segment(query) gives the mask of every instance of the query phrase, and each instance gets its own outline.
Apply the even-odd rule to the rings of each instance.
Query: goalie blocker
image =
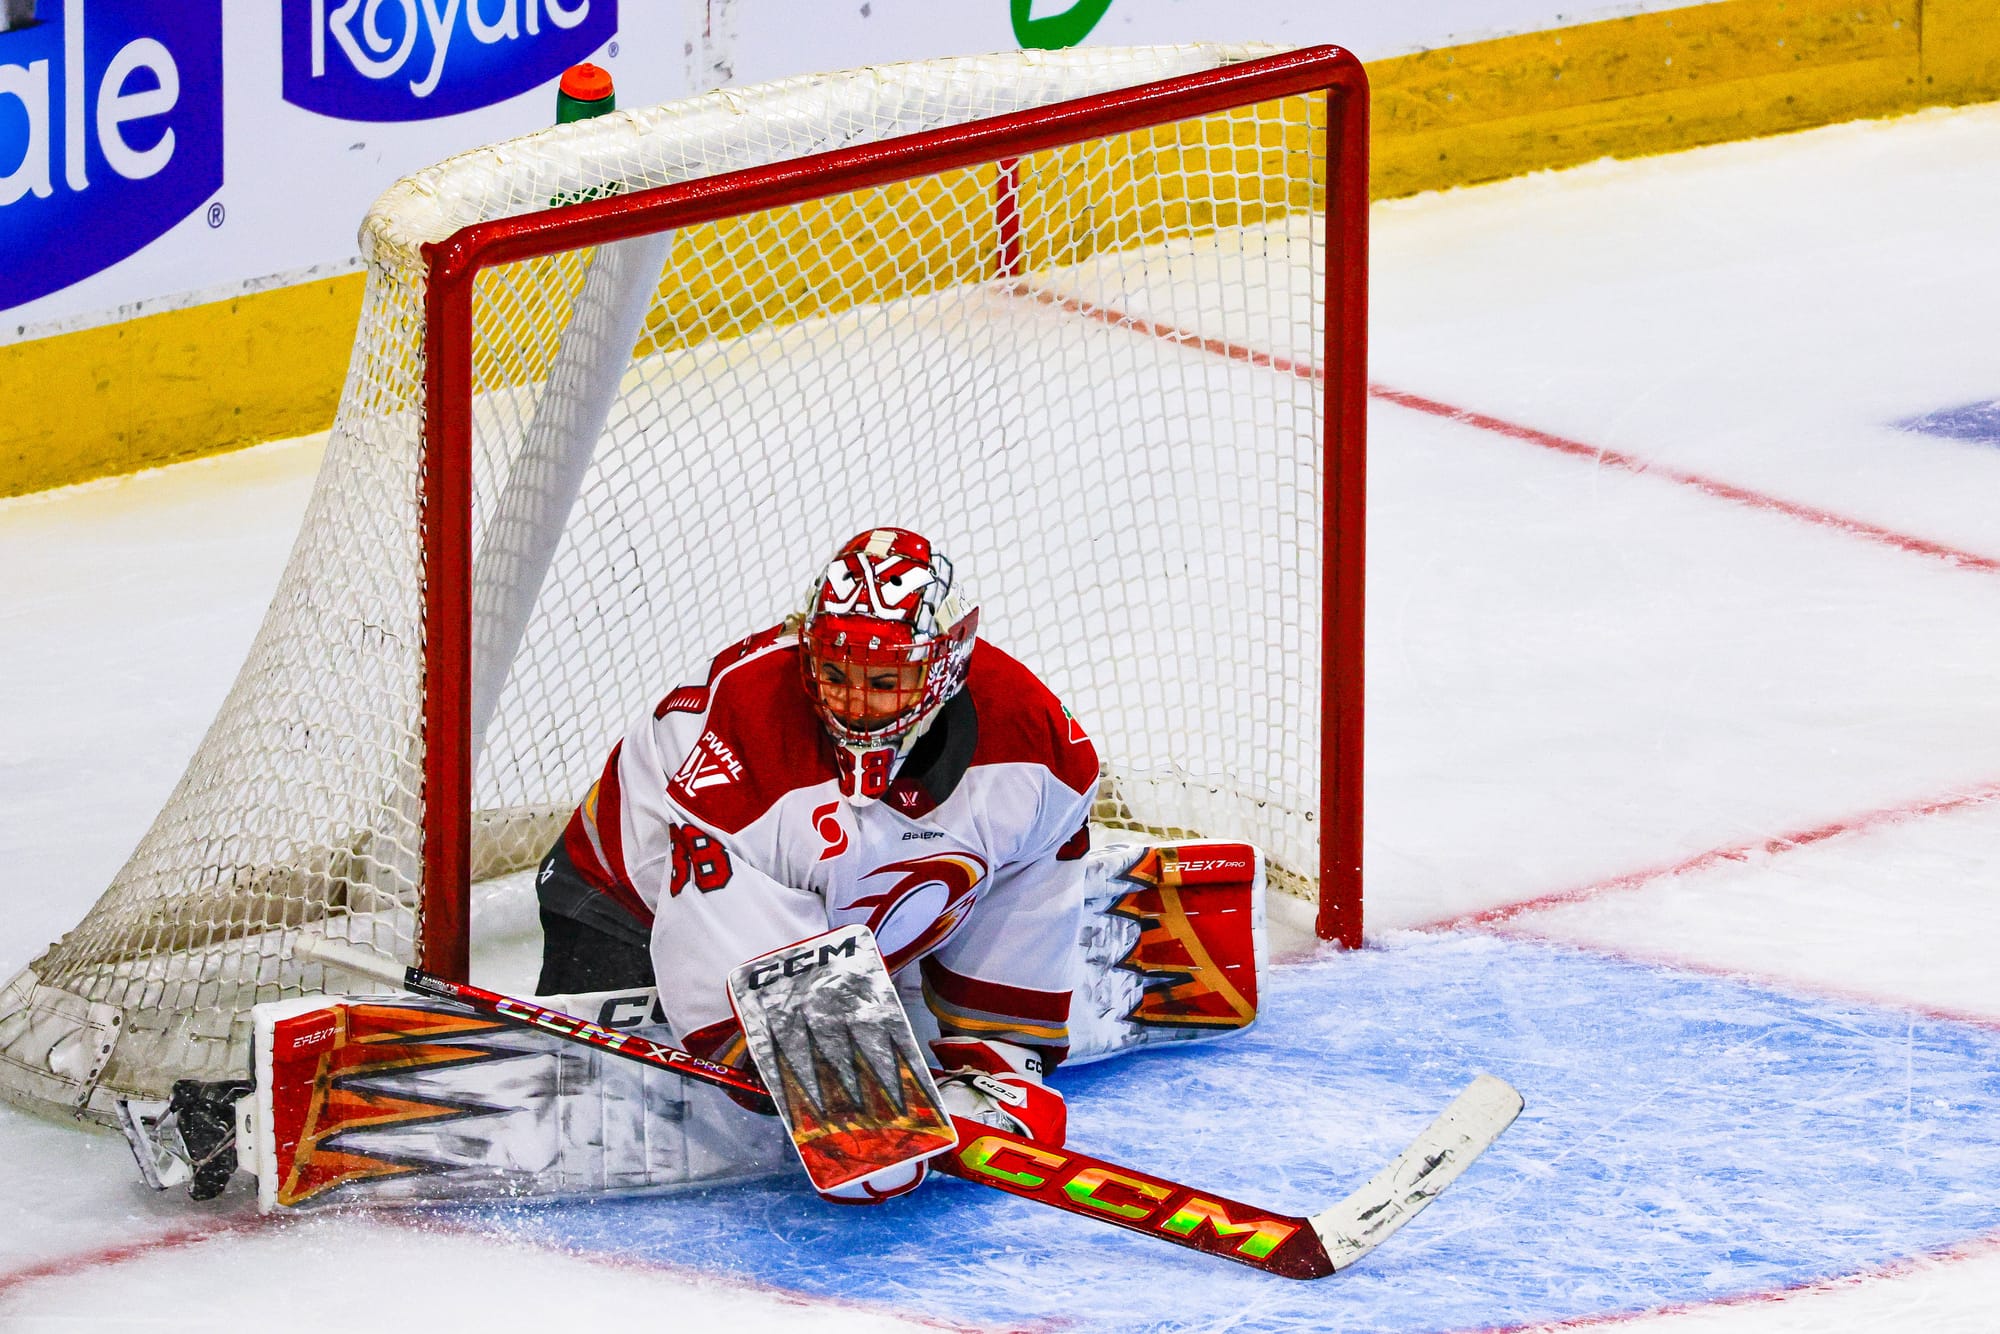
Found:
[[[753,1113],[723,1091],[444,1002],[399,997],[361,1000],[301,999],[256,1007],[254,1091],[188,1084],[171,1103],[126,1101],[119,1114],[145,1179],[157,1188],[185,1184],[200,1198],[219,1192],[233,1165],[256,1175],[259,1208],[293,1210],[329,1204],[424,1204],[508,1197],[566,1197],[668,1190],[790,1171],[805,1156],[778,1119]],[[1263,865],[1257,850],[1236,842],[1106,846],[1085,857],[1085,905],[1075,949],[1069,1063],[1088,1062],[1144,1047],[1226,1036],[1253,1023],[1265,954]],[[1049,1141],[1047,1104],[1021,1117],[1033,1077],[995,1064],[996,1054],[943,1043],[912,966],[895,979],[911,1042],[902,1065],[921,1072],[916,1042],[931,1044],[937,1063],[962,1072],[945,1080],[944,1105],[955,1112]],[[547,1008],[671,1043],[650,989],[545,998]]]

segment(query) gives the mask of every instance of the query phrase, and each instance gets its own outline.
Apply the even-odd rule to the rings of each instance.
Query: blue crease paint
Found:
[[[1943,409],[1895,422],[1896,429],[1950,439],[2000,447],[2000,400],[1990,400]]]
[[[970,1323],[1053,1321],[1116,1330],[1439,1331],[1628,1312],[1791,1287],[1942,1249],[2000,1225],[2000,1031],[1622,961],[1563,947],[1470,935],[1418,937],[1273,973],[1259,1024],[1241,1037],[1193,1050],[1145,1053],[1060,1075],[1078,1147],[1273,1207],[1307,1213],[1372,1176],[1479,1069],[1509,1078],[1528,1101],[1522,1119],[1425,1214],[1347,1274],[1309,1284],[1276,1279],[952,1180],[873,1210],[824,1205],[793,1179],[637,1200],[452,1210],[457,1221],[574,1251],[661,1262]]]

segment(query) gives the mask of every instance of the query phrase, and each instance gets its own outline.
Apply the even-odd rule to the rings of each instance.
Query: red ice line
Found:
[[[657,1261],[581,1253],[530,1238],[500,1237],[477,1227],[428,1216],[420,1220],[387,1211],[369,1220],[428,1233],[452,1233],[490,1242],[498,1241],[575,1259],[594,1266],[628,1272],[657,1273],[687,1280],[708,1288],[761,1294],[800,1308],[837,1308],[884,1315],[951,1334],[1047,1334],[1052,1327],[1044,1323],[1008,1327],[972,1326],[878,1304],[805,1294],[750,1279]],[[268,1227],[276,1231],[292,1220],[246,1213],[156,1236],[40,1261],[0,1275],[0,1299],[41,1281],[78,1275]]]
[[[1453,1334],[1554,1334],[1634,1323],[1641,1320],[1689,1314],[1719,1307],[1748,1307],[1786,1302],[1805,1296],[1854,1288],[1880,1281],[1907,1277],[1932,1267],[2000,1253],[2000,1232],[1992,1232],[1945,1248],[1847,1274],[1786,1287],[1720,1298],[1669,1304],[1629,1313],[1580,1316],[1551,1322],[1460,1330]]]
[[[19,1289],[43,1280],[69,1276],[203,1243],[219,1237],[253,1230],[264,1225],[264,1218],[253,1215],[226,1219],[149,1238],[48,1259],[0,1275],[0,1297],[5,1297]]]
[[[1611,449],[1595,446],[1371,381],[1369,395],[1392,404],[1637,475],[1647,475],[1680,484],[1716,498],[1783,515],[1903,551],[1941,559],[1959,567],[1981,573],[2000,574],[2000,560],[1896,531],[1851,516],[1785,499]],[[1255,366],[1318,382],[1322,372],[1311,364],[1153,321],[1046,289],[1017,284],[1010,292],[1102,323]]]
[[[1842,817],[1811,828],[1773,835],[1702,852],[1670,864],[1636,871],[1575,888],[1553,892],[1512,903],[1437,919],[1414,929],[1425,931],[1499,927],[1527,913],[1599,898],[1609,894],[1641,888],[1664,879],[1706,869],[1724,862],[1743,862],[1758,854],[1776,855],[1846,834],[1864,832],[1905,820],[1962,809],[2000,799],[2000,780],[1966,790]]]
[[[1710,496],[1777,513],[1911,553],[1938,558],[1965,569],[1983,573],[2000,573],[2000,560],[1906,534],[1820,508],[1791,501],[1673,467],[1650,462],[1630,454],[1594,446],[1378,384],[1370,384],[1370,395],[1391,403],[1634,474],[1654,476],[1687,486]]]

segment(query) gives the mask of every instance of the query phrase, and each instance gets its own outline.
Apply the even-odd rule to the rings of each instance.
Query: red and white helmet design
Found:
[[[845,542],[814,581],[803,614],[801,663],[808,692],[824,725],[843,750],[842,787],[846,795],[873,799],[885,791],[895,764],[936,713],[962,687],[976,636],[978,610],[954,588],[953,564],[918,533],[898,528],[876,528]]]
[[[827,615],[868,617],[902,623],[924,634],[934,629],[937,608],[950,585],[952,564],[940,555],[934,557],[928,540],[903,529],[877,529],[850,540],[822,571],[811,610]]]

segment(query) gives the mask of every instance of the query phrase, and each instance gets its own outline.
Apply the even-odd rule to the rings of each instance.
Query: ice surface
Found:
[[[1726,145],[1677,158],[1614,162],[1378,206],[1373,220],[1371,378],[1613,449],[1621,449],[2000,556],[1991,502],[1995,452],[1971,443],[1913,439],[1894,424],[1912,416],[1997,397],[1990,334],[2000,248],[1988,243],[2000,218],[2000,107],[1991,105]]]
[[[2000,813],[1983,804],[1925,813],[1926,802],[2000,781],[2000,579],[1382,403],[1372,411],[1369,911],[1380,950],[1284,969],[1251,1041],[1077,1070],[1070,1078],[1078,1143],[1274,1204],[1307,1209],[1365,1178],[1473,1072],[1491,1067],[1528,1095],[1525,1118],[1427,1213],[1345,1278],[1294,1286],[950,1182],[878,1214],[819,1206],[801,1187],[453,1219],[326,1218],[298,1228],[249,1223],[241,1193],[203,1211],[142,1190],[120,1144],[0,1109],[0,1327],[259,1327],[348,1329],[395,1318],[499,1330],[564,1325],[886,1328],[903,1316],[1018,1327],[1049,1312],[1092,1328],[1468,1330],[1654,1310],[1629,1327],[1665,1333],[1991,1329],[2000,1286],[1999,950]],[[2000,397],[1990,329],[2000,268],[2000,107],[1913,116],[1396,202],[1375,210],[1373,378],[1394,387],[1976,552],[2000,557],[2000,449],[1907,426]],[[308,441],[0,505],[0,844],[7,868],[0,969],[9,974],[80,917],[157,809],[235,672],[292,537],[315,459]],[[1509,922],[1570,944],[1403,936],[1392,929],[1612,881],[1728,847],[1765,849]],[[516,880],[476,902],[482,978],[515,987],[533,971],[533,921]],[[1896,808],[1909,815],[1791,848],[1777,836]]]
[[[1897,1001],[1911,1008],[1962,1015],[2000,1026],[2000,966],[1996,966],[1993,943],[2000,938],[2000,894],[1995,894],[1994,851],[2000,844],[2000,801],[1991,797],[1960,809],[1896,819],[1798,847],[1721,860],[1685,875],[1659,877],[1625,889],[1511,918],[1505,929],[1618,951],[1678,965],[1785,978],[1789,984]]]
[[[2000,694],[1992,686],[2000,649],[2000,580],[1763,511],[1734,506],[1661,479],[1593,469],[1574,459],[1386,405],[1373,411],[1367,874],[1371,925],[1408,926],[1669,861],[1744,838],[2000,778]],[[2000,454],[1988,466],[2000,486]]]
[[[1090,1152],[1291,1213],[1312,1212],[1366,1181],[1481,1068],[1514,1082],[1528,1103],[1520,1121],[1424,1214],[1341,1279],[1289,1284],[957,1182],[856,1218],[790,1181],[689,1198],[459,1213],[508,1234],[590,1251],[653,1257],[847,1298],[894,1291],[897,1304],[971,1322],[1070,1318],[1089,1328],[1390,1331],[1519,1324],[1723,1297],[1800,1284],[1943,1248],[2000,1224],[2000,1031],[1645,967],[1560,948],[1475,937],[1408,936],[1365,952],[1285,969],[1272,986],[1260,1026],[1229,1044],[1092,1065],[1067,1080],[1073,1142]]]

